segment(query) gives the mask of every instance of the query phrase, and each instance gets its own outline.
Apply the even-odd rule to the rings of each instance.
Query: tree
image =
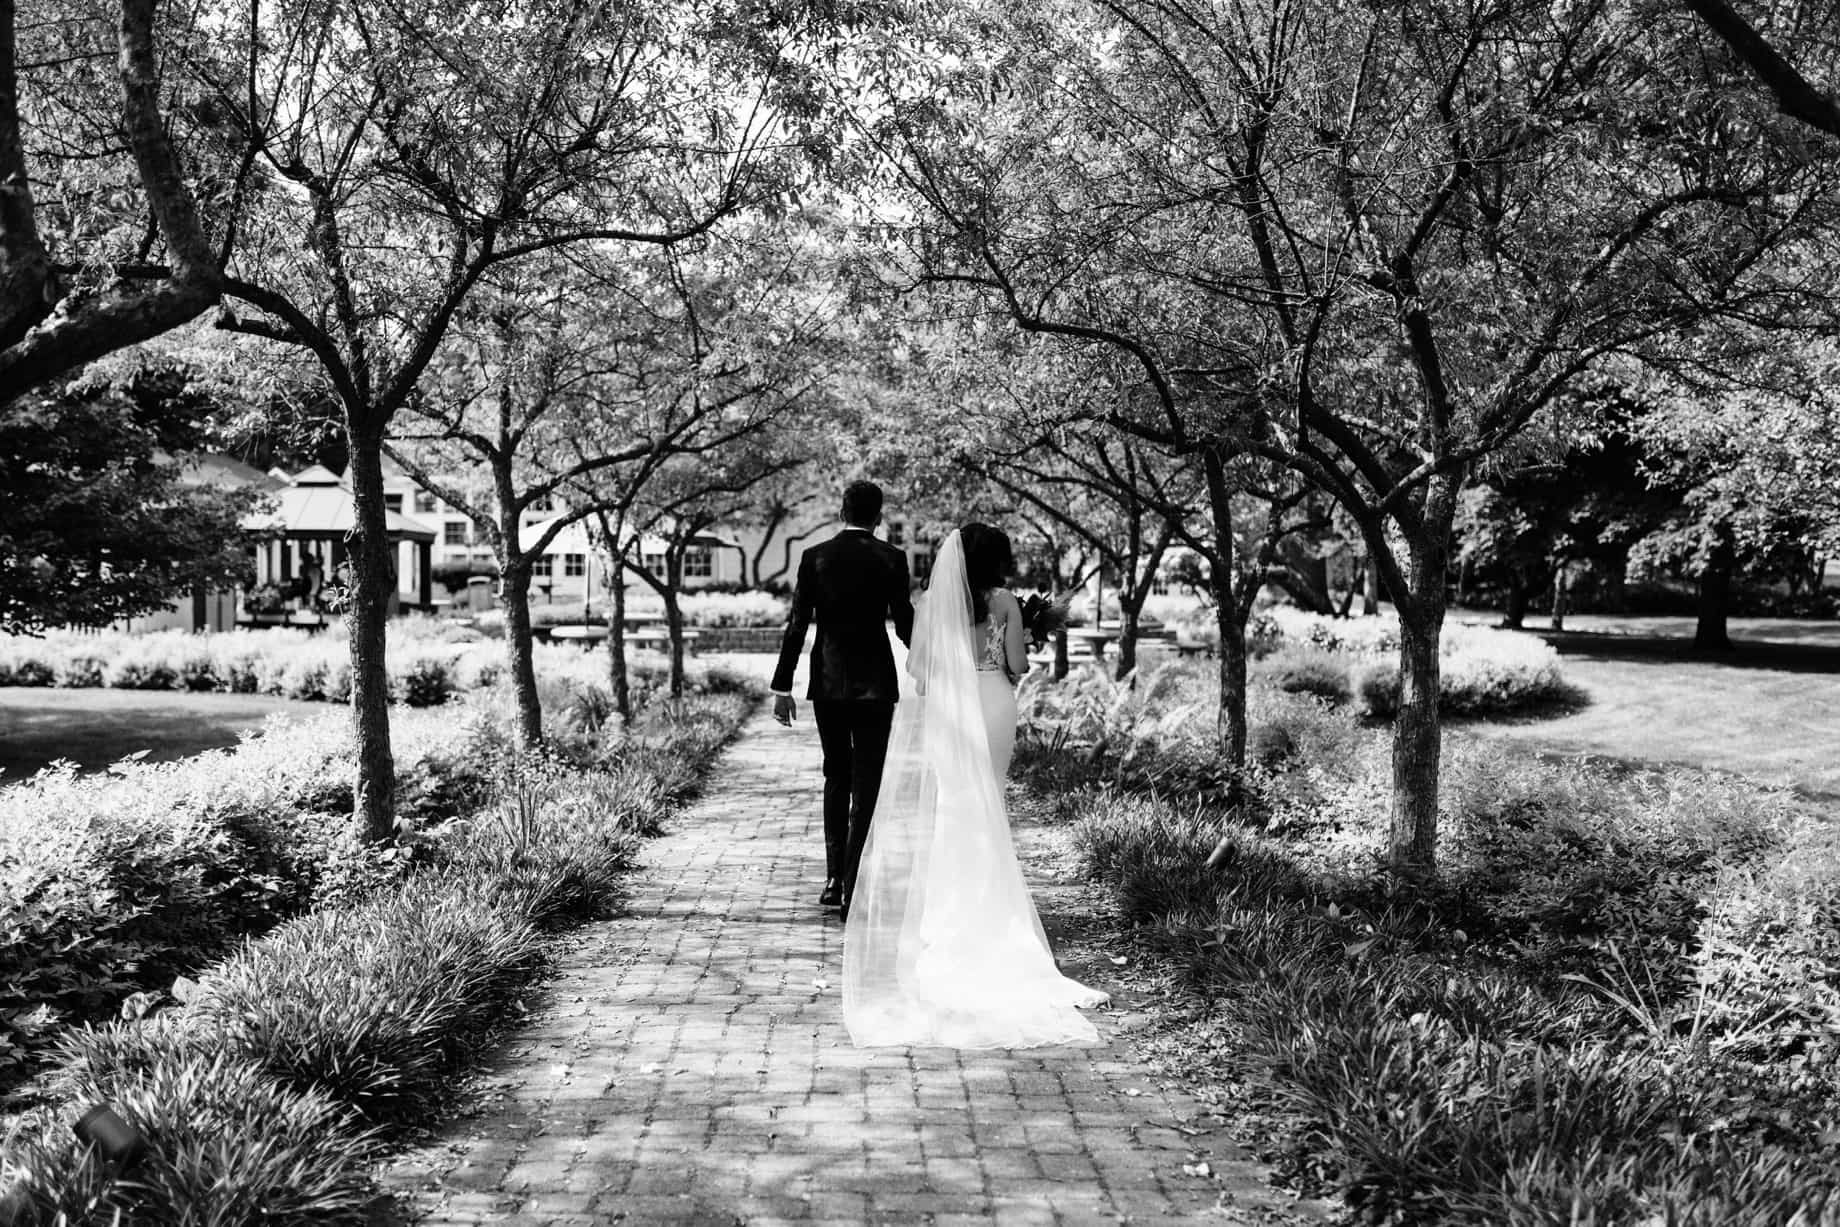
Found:
[[[593,517],[603,504],[581,492],[642,487],[677,458],[695,456],[703,463],[729,447],[744,446],[815,379],[823,364],[817,348],[831,319],[807,262],[813,252],[737,218],[734,233],[703,240],[698,249],[616,262],[588,258],[544,260],[487,288],[458,323],[422,394],[411,401],[390,453],[423,484],[472,518],[497,558],[506,616],[508,661],[523,740],[533,743],[541,738],[541,713],[532,658],[529,595],[534,565],[564,528]],[[482,465],[491,477],[489,489],[473,493],[446,476]],[[523,528],[533,509],[560,503],[540,533],[527,537]]]
[[[200,585],[227,586],[241,581],[248,564],[239,520],[256,505],[257,492],[187,485],[184,458],[206,444],[202,407],[184,395],[171,373],[144,372],[122,387],[76,387],[49,393],[24,393],[0,405],[0,632],[28,633],[50,626],[98,626],[161,609],[182,593]]]
[[[798,58],[808,25],[829,23],[827,13],[656,6],[640,11],[554,2],[462,12],[362,1],[274,10],[253,2],[239,14],[217,12],[216,42],[190,65],[197,85],[251,143],[253,176],[236,219],[235,266],[224,291],[237,305],[221,326],[293,347],[315,365],[340,407],[355,509],[351,627],[354,714],[359,745],[355,814],[362,836],[378,841],[392,830],[394,783],[384,655],[393,552],[386,535],[381,450],[397,416],[415,397],[457,318],[484,282],[524,260],[583,245],[605,252],[676,245],[704,233],[751,200],[774,194],[792,154],[765,146],[810,111],[810,97],[778,86],[782,78],[810,79]]]
[[[744,513],[755,487],[798,470],[805,462],[789,436],[774,437],[763,420],[755,428],[700,456],[679,455],[641,471],[617,495],[608,490],[603,477],[590,497],[600,510],[601,540],[622,586],[629,574],[659,595],[665,610],[669,660],[669,687],[672,697],[681,697],[685,689],[685,624],[682,609],[686,557],[693,548],[705,548],[706,534]],[[623,649],[624,593],[614,606],[609,647],[617,656]],[[616,662],[616,704],[620,703],[624,682],[624,657]],[[663,544],[655,561],[644,556],[644,544],[651,539]],[[630,712],[622,705],[621,715],[630,719]]]
[[[925,277],[982,288],[1024,329],[1117,350],[1139,365],[1145,408],[1113,422],[1224,470],[1233,454],[1249,452],[1290,468],[1340,504],[1359,532],[1401,619],[1401,704],[1395,727],[1391,865],[1407,878],[1434,870],[1439,777],[1438,656],[1456,500],[1475,464],[1520,436],[1594,369],[1740,311],[1768,312],[1793,296],[1769,257],[1814,233],[1831,170],[1754,108],[1726,100],[1729,66],[1706,60],[1678,24],[1654,23],[1609,5],[1463,4],[1418,0],[1377,11],[1300,0],[1203,10],[1104,0],[990,21],[1007,39],[1001,53],[961,55],[970,87],[893,108],[883,137],[926,224],[909,229],[913,258]]]
[[[188,118],[164,106],[155,0],[123,0],[106,8],[119,18],[112,32],[92,9],[37,10],[23,30],[15,3],[0,6],[0,402],[194,319],[217,303],[223,284],[223,250],[212,243],[193,186],[218,174],[208,142],[176,138]]]
[[[1784,115],[1828,136],[1840,137],[1840,95],[1833,83],[1840,67],[1834,56],[1835,13],[1831,6],[1797,3],[1771,6],[1752,22],[1725,0],[1680,0],[1681,5],[1701,19],[1760,83]]]
[[[1190,512],[1192,472],[1165,461],[1140,441],[1098,428],[1069,426],[983,448],[963,456],[963,463],[1059,529],[1059,536],[1077,538],[1113,575],[1121,613],[1116,674],[1121,681],[1136,669],[1140,617],[1165,556]],[[1025,426],[1025,419],[1014,418],[1010,427]],[[1094,609],[1095,623],[1103,611]]]
[[[1787,582],[1792,590],[1819,588],[1816,560],[1840,542],[1840,456],[1833,429],[1840,415],[1831,383],[1840,366],[1833,342],[1816,339],[1788,345],[1780,338],[1749,339],[1750,361],[1719,364],[1718,377],[1650,381],[1643,410],[1628,427],[1641,446],[1644,477],[1651,489],[1668,493],[1666,514],[1655,517],[1633,549],[1638,566],[1682,571],[1696,579],[1699,593],[1694,646],[1719,652],[1732,649],[1728,628],[1736,581]],[[1731,349],[1734,338],[1723,338],[1719,348]]]

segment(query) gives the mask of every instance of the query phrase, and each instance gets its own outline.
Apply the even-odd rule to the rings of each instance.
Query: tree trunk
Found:
[[[1365,561],[1354,563],[1354,569],[1350,579],[1350,584],[1340,604],[1336,616],[1340,618],[1347,618],[1350,614],[1353,602],[1357,592],[1364,584]]]
[[[1218,453],[1210,450],[1203,458],[1213,539],[1213,553],[1208,557],[1210,589],[1215,603],[1219,640],[1217,729],[1229,769],[1237,777],[1245,768],[1248,735],[1246,625],[1260,585],[1256,575],[1236,583],[1231,493],[1227,482],[1224,464]],[[1236,588],[1247,586],[1243,606]]]
[[[513,563],[502,563],[502,594],[505,615],[506,659],[515,705],[517,738],[520,746],[531,747],[540,744],[542,737],[542,710],[534,669],[533,639],[529,595],[532,577],[528,559]]]
[[[1327,560],[1307,544],[1293,539],[1286,539],[1278,549],[1282,572],[1276,575],[1274,581],[1300,608],[1321,615],[1333,615],[1334,607],[1329,589]]]
[[[1523,630],[1529,602],[1527,586],[1518,571],[1511,571],[1507,595],[1506,607],[1502,624],[1506,629]]]
[[[1064,627],[1054,632],[1052,676],[1054,680],[1059,681],[1064,679],[1070,674],[1071,666],[1069,643],[1069,635]]]
[[[1550,629],[1554,631],[1563,631],[1568,602],[1569,563],[1561,561],[1555,568],[1550,619]]]
[[[394,831],[394,764],[390,729],[386,623],[395,584],[392,543],[388,540],[380,441],[351,427],[348,418],[347,431],[355,525],[350,556],[353,580],[348,622],[352,676],[352,703],[358,765],[354,785],[354,828],[359,839],[369,844],[389,841]]]
[[[666,576],[662,595],[665,608],[670,646],[670,693],[673,698],[681,698],[685,690],[685,658],[683,617],[679,600],[682,577],[682,548],[674,547],[666,552]]]
[[[1136,668],[1141,600],[1132,601],[1124,590],[1120,591],[1121,614],[1120,631],[1115,677],[1121,681],[1130,676]]]
[[[1377,616],[1379,612],[1380,596],[1380,585],[1379,568],[1369,559],[1365,576],[1365,588],[1363,598],[1363,616]]]
[[[1604,607],[1608,612],[1622,613],[1627,611],[1627,582],[1628,560],[1626,554],[1615,554],[1603,561],[1605,569],[1604,594]]]
[[[1249,729],[1247,709],[1248,661],[1245,635],[1247,619],[1240,617],[1230,592],[1225,600],[1217,599],[1217,622],[1220,638],[1218,669],[1220,696],[1217,719],[1224,753],[1229,767],[1236,773],[1244,770]]]
[[[1735,559],[1734,545],[1728,526],[1721,524],[1715,528],[1715,541],[1699,577],[1699,596],[1694,644],[1696,648],[1710,650],[1728,650],[1732,647],[1728,631],[1731,583]]]
[[[1393,733],[1393,787],[1388,860],[1394,874],[1410,879],[1429,877],[1435,872],[1441,748],[1439,641],[1445,613],[1445,568],[1442,550],[1414,545],[1409,560],[1407,582],[1410,598],[1398,603],[1401,637],[1398,704]]]
[[[623,556],[616,554],[612,560],[612,583],[608,646],[609,654],[609,680],[614,708],[623,725],[630,726],[633,716],[629,675],[627,667],[625,638],[626,622],[626,586]]]

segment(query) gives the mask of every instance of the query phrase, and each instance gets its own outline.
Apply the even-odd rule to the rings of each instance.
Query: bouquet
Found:
[[[1020,602],[1023,625],[1032,649],[1040,649],[1046,646],[1054,634],[1067,625],[1074,593],[1070,591],[1057,597],[1051,597],[1044,593],[1031,593]]]

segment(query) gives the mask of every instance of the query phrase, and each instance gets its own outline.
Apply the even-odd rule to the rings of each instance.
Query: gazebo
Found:
[[[339,477],[320,465],[295,474],[287,485],[271,494],[273,509],[246,517],[241,524],[254,540],[256,586],[273,585],[283,593],[292,609],[260,613],[250,609],[246,593],[244,622],[318,621],[320,585],[331,582],[347,559],[347,541],[356,523],[352,494]],[[396,608],[432,609],[432,549],[436,534],[432,528],[394,509],[386,511],[386,531],[397,552]]]

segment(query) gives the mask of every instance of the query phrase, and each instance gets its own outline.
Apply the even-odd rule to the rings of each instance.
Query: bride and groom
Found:
[[[1004,584],[1015,569],[1009,539],[995,527],[968,523],[941,542],[918,612],[909,601],[905,554],[874,537],[884,498],[873,482],[855,482],[843,492],[843,531],[804,552],[773,686],[776,719],[789,726],[797,713],[790,686],[809,626],[817,624],[808,693],[823,749],[827,877],[820,903],[838,907],[845,922],[844,1020],[857,1046],[922,1045],[979,1048],[1098,1042],[1096,1028],[1078,1011],[1108,998],[1059,974],[1017,860],[1002,792],[1018,719],[1013,684],[1028,669],[1021,609]],[[888,620],[908,649],[903,695],[887,633]]]

